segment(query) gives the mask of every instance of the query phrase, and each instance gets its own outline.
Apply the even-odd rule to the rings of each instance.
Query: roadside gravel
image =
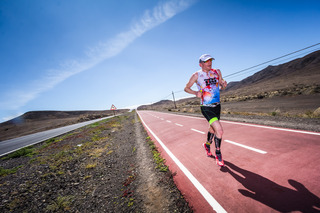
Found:
[[[15,158],[1,158],[0,163],[0,212],[193,212],[174,183],[173,176],[169,171],[159,171],[155,162],[149,145],[148,136],[136,114],[132,112],[93,124],[35,146],[29,156],[23,156]]]

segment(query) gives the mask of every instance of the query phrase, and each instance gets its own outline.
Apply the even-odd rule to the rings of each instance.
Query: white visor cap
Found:
[[[204,62],[210,59],[215,60],[211,55],[207,54],[202,54],[204,55],[201,55],[199,59],[199,63]]]

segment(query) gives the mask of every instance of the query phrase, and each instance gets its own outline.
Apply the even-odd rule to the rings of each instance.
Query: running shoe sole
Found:
[[[220,162],[217,156],[216,157],[216,164],[221,167],[225,166],[224,165],[224,160],[223,162],[222,157],[221,155],[221,160]]]

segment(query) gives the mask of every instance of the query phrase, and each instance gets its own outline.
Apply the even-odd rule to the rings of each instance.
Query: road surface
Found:
[[[115,117],[113,116],[108,116],[110,117],[101,118],[84,122],[79,123],[67,126],[49,130],[24,136],[17,138],[12,139],[3,141],[0,142],[0,156],[2,156],[11,153],[24,147],[32,145],[49,139],[66,133],[71,131],[82,127],[108,118]]]
[[[320,133],[278,128],[237,122],[221,121],[224,129],[224,134],[222,144],[222,153],[226,166],[221,168],[215,164],[215,159],[206,156],[202,143],[206,141],[208,125],[207,121],[203,118],[150,111],[138,111],[141,120],[152,139],[156,142],[162,155],[166,160],[170,170],[176,174],[174,178],[178,187],[195,212],[290,212],[294,211],[309,212],[320,212]]]

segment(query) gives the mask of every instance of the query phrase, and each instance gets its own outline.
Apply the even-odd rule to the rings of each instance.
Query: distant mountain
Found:
[[[155,107],[167,105],[171,105],[173,101],[169,100],[161,100],[161,101],[148,105],[142,105],[137,108],[138,110],[142,110],[153,109]]]
[[[230,82],[227,87],[222,93],[224,95],[242,95],[255,93],[260,92],[265,92],[287,88],[294,87],[298,85],[320,85],[320,51],[316,51],[301,58],[296,59],[286,63],[275,66],[269,66],[262,70],[238,82]]]
[[[60,127],[77,123],[91,120],[109,116],[126,112],[129,110],[127,109],[120,109],[115,112],[111,110],[91,111],[33,111],[27,112],[20,116],[5,122],[0,123],[0,141],[9,139],[25,135]]]
[[[98,118],[100,116],[106,116],[113,113],[109,110],[105,110],[103,111],[33,111],[27,112],[20,116],[8,121],[1,124],[19,123],[19,121],[31,121],[35,120],[39,121],[40,120],[61,119],[72,118],[82,116],[93,116]]]

